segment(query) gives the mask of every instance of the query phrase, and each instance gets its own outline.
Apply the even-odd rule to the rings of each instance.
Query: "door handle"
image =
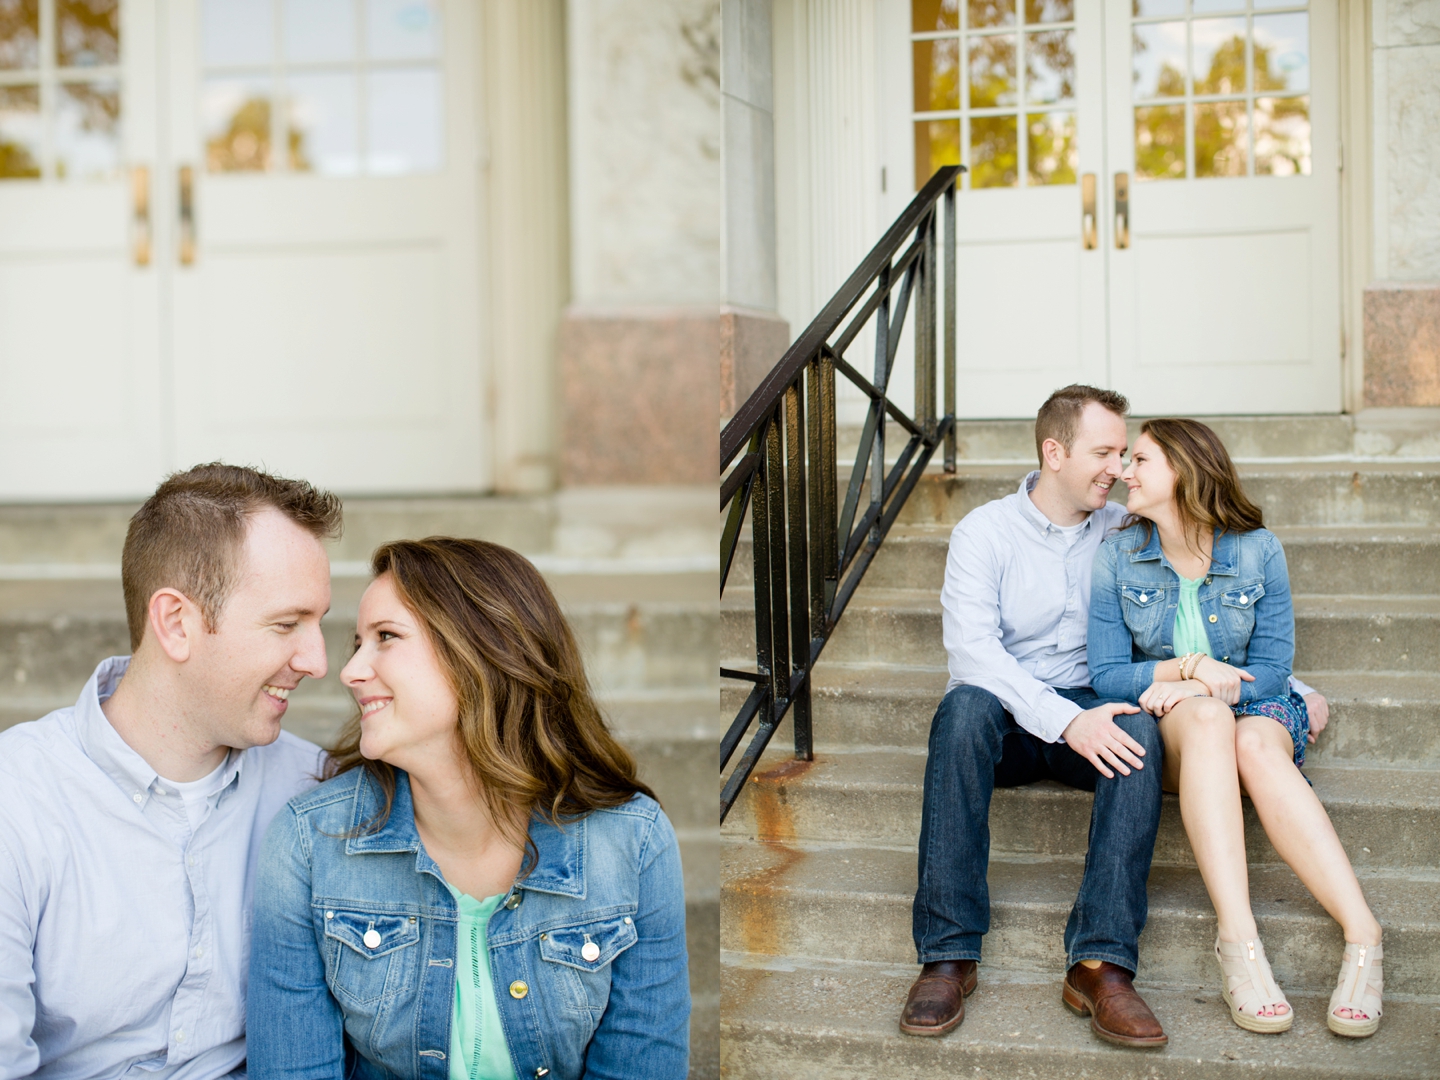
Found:
[[[132,252],[135,265],[143,267],[149,265],[151,258],[150,188],[148,167],[142,165],[131,168],[132,220]]]
[[[195,260],[196,249],[194,215],[194,170],[190,165],[179,167],[179,260],[182,265],[192,265]]]
[[[1085,250],[1095,249],[1097,245],[1096,210],[1096,174],[1086,172],[1081,179],[1082,207],[1082,243]]]
[[[1115,245],[1117,249],[1127,249],[1130,245],[1129,200],[1128,201],[1129,179],[1128,173],[1121,172],[1115,174],[1114,181],[1115,215]]]

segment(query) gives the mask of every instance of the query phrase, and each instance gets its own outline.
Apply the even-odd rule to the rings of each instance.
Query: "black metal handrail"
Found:
[[[723,429],[721,436],[721,509],[729,508],[720,544],[722,597],[748,508],[751,512],[757,669],[753,672],[721,668],[721,677],[752,683],[752,689],[720,742],[721,774],[757,716],[759,726],[721,792],[722,822],[784,717],[794,707],[795,757],[809,761],[813,754],[810,703],[812,669],[887,533],[942,440],[946,472],[955,470],[955,194],[962,166],[941,167]],[[871,399],[842,505],[838,488],[835,373],[839,372]],[[907,416],[886,394],[911,300],[914,306],[915,417]],[[944,254],[944,416],[937,417],[936,261]],[[868,380],[846,361],[844,354],[873,316],[875,329],[874,379]],[[886,417],[907,431],[910,437],[887,473],[885,466]],[[937,241],[938,206],[945,206],[943,252]],[[861,511],[861,496],[868,476],[868,505]]]

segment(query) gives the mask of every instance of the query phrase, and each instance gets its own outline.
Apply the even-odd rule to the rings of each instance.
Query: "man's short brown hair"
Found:
[[[1129,410],[1129,402],[1122,394],[1084,384],[1071,384],[1054,392],[1041,407],[1037,415],[1035,430],[1035,443],[1040,465],[1044,466],[1043,444],[1048,439],[1054,439],[1070,454],[1078,432],[1079,420],[1087,403],[1095,402],[1123,419]]]
[[[147,624],[149,601],[159,588],[175,588],[199,606],[206,628],[213,633],[224,605],[237,580],[248,516],[271,507],[320,540],[339,537],[342,526],[342,507],[339,498],[304,481],[280,478],[252,468],[215,463],[199,465],[168,477],[130,520],[122,555],[122,579],[132,651],[139,648]]]

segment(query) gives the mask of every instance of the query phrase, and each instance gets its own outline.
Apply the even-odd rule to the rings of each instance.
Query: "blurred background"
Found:
[[[32,719],[73,700],[98,659],[127,651],[118,557],[129,515],[166,473],[215,458],[304,477],[345,497],[347,533],[332,552],[331,675],[295,694],[286,725],[326,743],[350,710],[338,681],[370,552],[385,539],[448,532],[517,547],[545,571],[579,633],[601,701],[679,830],[685,866],[694,999],[692,1076],[717,1076],[718,843],[709,781],[716,717],[715,399],[721,323],[720,0],[0,0],[0,726]]]

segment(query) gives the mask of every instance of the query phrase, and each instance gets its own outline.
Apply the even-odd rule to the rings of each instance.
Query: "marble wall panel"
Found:
[[[1389,279],[1407,281],[1440,281],[1440,44],[1387,49],[1385,65],[1387,120],[1382,153],[1386,153],[1388,264],[1380,270]],[[1425,5],[1440,10],[1440,3]]]

